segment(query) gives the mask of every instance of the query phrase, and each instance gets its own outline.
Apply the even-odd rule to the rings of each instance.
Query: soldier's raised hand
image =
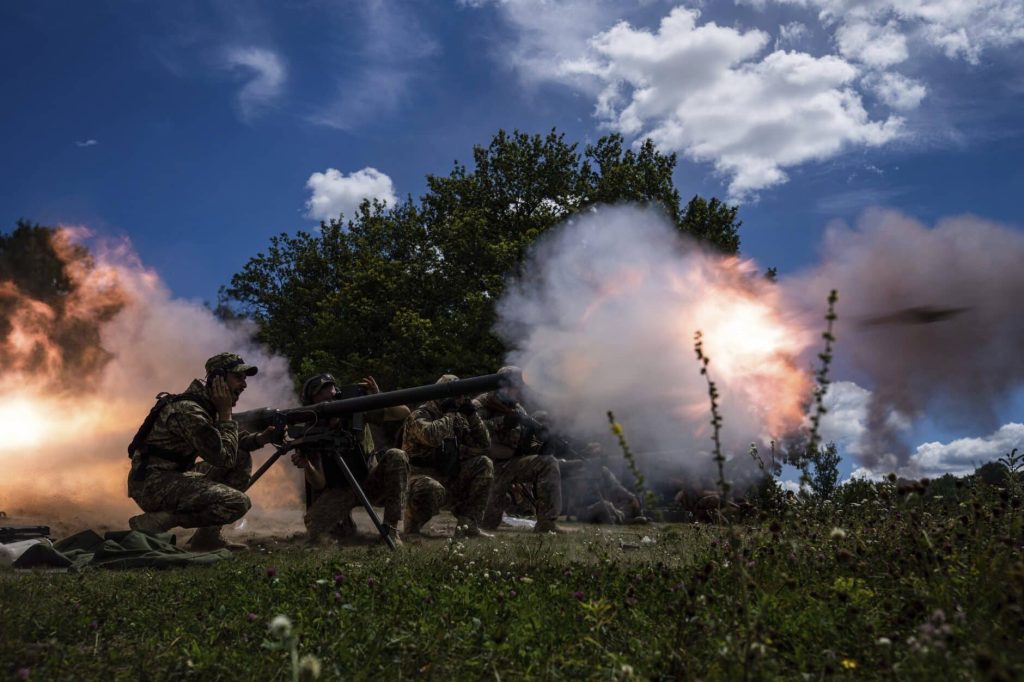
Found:
[[[222,376],[215,376],[212,380],[209,392],[211,401],[218,413],[219,418],[223,421],[227,421],[231,419],[231,410],[235,397],[227,384],[226,379]]]
[[[372,376],[366,376],[358,383],[365,388],[368,394],[376,394],[380,393],[380,390],[378,384]]]

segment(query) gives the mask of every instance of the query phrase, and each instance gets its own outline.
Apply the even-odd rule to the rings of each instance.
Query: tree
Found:
[[[493,372],[502,363],[506,348],[493,333],[495,306],[510,275],[517,273],[533,240],[567,217],[598,203],[637,201],[660,205],[679,230],[730,254],[739,246],[736,208],[695,197],[683,208],[672,179],[677,157],[659,153],[649,140],[635,150],[624,149],[621,135],[609,135],[580,153],[554,130],[544,136],[500,131],[487,146],[474,147],[472,169],[457,161],[448,176],[427,176],[427,191],[416,205],[411,198],[392,208],[366,201],[346,224],[344,216],[321,224],[320,232],[274,236],[268,251],[252,258],[221,292],[220,309],[247,315],[259,322],[259,339],[289,358],[294,374],[331,371],[354,378],[370,371],[390,387],[431,382],[444,371],[468,375]]]
[[[838,466],[841,459],[835,442],[829,442],[826,446],[819,448],[816,455],[812,455],[811,460],[814,466],[814,473],[810,481],[811,490],[819,497],[823,499],[830,499],[837,488],[839,473]]]

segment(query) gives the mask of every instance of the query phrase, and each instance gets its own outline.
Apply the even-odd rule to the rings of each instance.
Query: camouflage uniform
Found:
[[[252,466],[250,451],[261,447],[256,434],[240,433],[236,421],[218,421],[203,382],[195,379],[184,393],[189,398],[168,404],[160,411],[145,444],[180,455],[179,461],[137,451],[132,455],[132,470],[128,483],[128,494],[144,512],[166,512],[172,514],[172,526],[191,527],[217,526],[235,521],[243,516],[251,506],[250,499],[241,491],[247,486]],[[200,457],[205,461],[196,463],[194,457]]]
[[[581,521],[596,523],[622,523],[626,520],[635,518],[641,515],[641,508],[638,498],[626,488],[610,470],[596,461],[584,459],[559,460],[564,494],[564,513]]]
[[[523,432],[520,418],[526,415],[524,408],[518,403],[507,404],[500,399],[497,390],[477,396],[476,402],[480,405],[480,414],[491,435],[491,456],[494,461],[495,480],[483,521],[483,527],[491,529],[497,528],[509,501],[512,486],[525,483],[534,492],[538,522],[536,528],[543,531],[553,529],[562,507],[562,488],[558,461],[550,455],[528,454],[516,455]],[[528,451],[535,453],[541,444],[535,441],[526,446]]]
[[[409,508],[405,532],[414,533],[446,505],[450,505],[460,524],[468,524],[470,534],[477,534],[494,477],[493,463],[486,455],[490,444],[490,438],[486,427],[477,412],[469,415],[456,411],[444,412],[440,401],[430,401],[418,407],[406,419],[403,436],[403,449],[408,454],[412,472],[409,493]],[[453,474],[447,474],[438,468],[446,438],[457,438],[459,463],[458,470]],[[438,383],[458,380],[451,375],[445,375]]]
[[[391,448],[371,457],[369,472],[361,486],[370,503],[384,507],[383,523],[396,530],[405,509],[409,475],[409,462],[405,452],[396,448]],[[311,541],[317,541],[325,535],[340,536],[339,529],[351,528],[350,511],[362,504],[339,470],[333,475],[328,474],[333,469],[327,469],[327,488],[317,492],[304,517],[304,522]],[[323,455],[318,455],[314,464],[324,472]]]

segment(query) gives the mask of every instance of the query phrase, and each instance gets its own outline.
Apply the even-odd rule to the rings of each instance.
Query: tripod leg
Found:
[[[390,528],[381,521],[364,492],[362,488],[356,480],[347,464],[341,454],[336,451],[332,453],[336,463],[367,512],[371,520],[380,534],[381,538],[388,546],[392,550],[396,549],[395,544],[389,532]]]

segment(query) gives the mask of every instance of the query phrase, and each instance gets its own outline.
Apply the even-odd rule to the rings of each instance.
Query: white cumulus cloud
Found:
[[[906,465],[901,467],[881,465],[870,467],[859,467],[850,477],[857,478],[867,478],[876,480],[893,471],[904,478],[935,478],[948,473],[959,476],[971,474],[980,466],[1004,456],[1015,448],[1024,449],[1024,424],[1012,422],[1004,425],[988,436],[959,438],[946,443],[936,441],[924,443],[918,446]]]
[[[768,3],[792,5],[816,9],[823,24],[836,27],[836,39],[842,51],[845,37],[851,50],[850,57],[857,55],[867,63],[877,60],[884,64],[898,63],[901,52],[906,60],[906,40],[911,37],[941,51],[949,58],[961,58],[976,64],[985,49],[1006,47],[1024,41],[1024,4],[1019,0],[747,0],[747,4],[764,7]]]
[[[836,31],[835,36],[840,53],[845,57],[874,67],[885,68],[905,61],[909,55],[906,38],[893,21],[882,26],[868,22],[851,22],[842,24]]]
[[[394,207],[398,203],[392,180],[389,176],[372,167],[367,167],[346,175],[333,168],[328,168],[325,172],[312,172],[305,186],[313,192],[306,204],[307,216],[319,220],[337,219],[340,213],[350,218],[364,199],[378,199]]]
[[[785,168],[834,156],[851,145],[881,145],[899,135],[902,120],[896,117],[872,121],[853,85],[860,72],[854,65],[837,56],[815,57],[806,53],[778,50],[760,57],[770,38],[760,30],[742,31],[710,22],[698,26],[699,11],[677,8],[662,20],[657,33],[622,23],[592,38],[590,54],[566,66],[570,71],[591,76],[603,84],[596,110],[612,127],[627,134],[651,138],[661,149],[682,151],[695,160],[712,162],[717,170],[730,178],[729,192],[733,201],[751,197],[757,191],[786,181]]]
[[[226,50],[224,54],[225,67],[232,70],[241,69],[248,72],[252,75],[238,93],[238,103],[242,118],[247,121],[253,119],[274,102],[282,93],[287,77],[287,70],[282,58],[270,49],[254,47],[237,47]]]
[[[881,101],[891,108],[899,110],[908,110],[916,108],[927,94],[927,89],[924,84],[897,73],[885,73],[878,77],[868,80],[874,91]]]

